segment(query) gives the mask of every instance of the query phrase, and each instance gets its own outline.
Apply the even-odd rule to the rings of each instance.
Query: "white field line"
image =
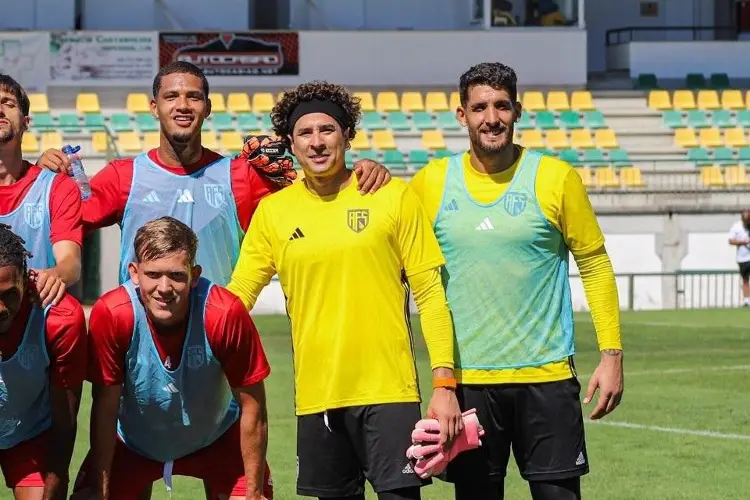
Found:
[[[707,430],[699,430],[678,428],[657,426],[639,424],[628,422],[605,420],[600,420],[594,421],[586,420],[587,424],[608,426],[615,427],[669,433],[681,435],[695,436],[733,440],[750,440],[750,435],[740,434],[725,433]]]

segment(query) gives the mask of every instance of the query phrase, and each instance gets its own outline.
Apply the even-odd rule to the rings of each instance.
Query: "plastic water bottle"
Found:
[[[71,172],[72,176],[79,187],[81,192],[82,201],[88,199],[91,195],[89,180],[86,174],[85,170],[78,154],[77,154],[80,150],[80,146],[65,145],[62,150],[71,161]]]

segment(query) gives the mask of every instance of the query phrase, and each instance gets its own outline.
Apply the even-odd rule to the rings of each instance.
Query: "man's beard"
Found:
[[[181,133],[174,134],[170,137],[171,141],[180,144],[186,144],[190,142],[193,137],[193,134],[185,132],[179,132]]]
[[[14,139],[16,135],[14,130],[11,128],[1,131],[0,132],[0,143],[7,143]]]
[[[470,141],[475,150],[488,154],[497,153],[512,145],[512,141],[505,144],[494,143],[489,145],[484,144],[481,139],[481,135],[479,131],[469,132]],[[511,138],[513,131],[508,127],[505,132]]]

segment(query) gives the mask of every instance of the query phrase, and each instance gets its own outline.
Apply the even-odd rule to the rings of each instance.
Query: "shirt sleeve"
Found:
[[[245,160],[237,158],[232,160],[231,170],[232,174],[232,190],[237,208],[237,213],[240,224],[243,231],[247,231],[251,220],[261,200],[270,194],[279,190],[281,188],[271,181],[259,175]]]
[[[564,179],[560,209],[558,215],[558,224],[568,247],[574,256],[579,256],[588,254],[603,246],[605,240],[589,198],[580,176],[571,168]]]
[[[123,330],[121,322],[117,322],[114,314],[103,300],[99,300],[94,305],[90,314],[89,329],[88,370],[88,379],[92,384],[107,386],[123,383],[125,367],[125,357],[129,344],[129,336],[120,334]]]
[[[429,269],[410,276],[409,281],[420,316],[420,322],[432,369],[441,367],[454,369],[454,346],[453,325],[440,273],[437,269]]]
[[[586,298],[594,325],[599,349],[622,349],[621,337],[619,297],[615,276],[610,258],[602,246],[600,249],[592,253],[576,258]]]
[[[260,292],[271,280],[276,273],[269,217],[266,203],[261,202],[251,221],[246,235],[243,240],[238,260],[227,288],[233,293],[240,298],[247,309],[251,309],[254,305]]]
[[[74,180],[63,174],[58,174],[53,181],[50,194],[51,233],[50,238],[53,245],[61,241],[72,241],[81,246],[83,241],[82,208],[80,190]]]
[[[77,301],[67,296],[56,306],[51,307],[47,315],[46,322],[47,349],[50,362],[49,372],[51,384],[56,387],[66,389],[74,388],[82,384],[86,376],[87,340],[86,324],[83,309]]]
[[[731,226],[728,236],[729,240],[740,240],[744,239],[744,235],[742,229],[742,227],[738,224],[736,223]]]
[[[408,277],[426,270],[443,266],[445,261],[425,210],[420,200],[411,187],[406,185],[401,197],[397,226],[397,239],[402,260],[402,267]]]
[[[132,180],[132,161],[124,160],[117,160],[110,163],[92,177],[90,183],[91,195],[88,199],[83,201],[82,208],[83,228],[86,235],[91,231],[116,224],[122,220],[127,199],[127,191],[123,192],[123,183],[130,185],[128,179]]]
[[[249,314],[239,299],[226,293],[231,296],[229,309],[221,317],[212,319],[211,324],[206,326],[210,337],[210,346],[217,359],[221,364],[231,388],[241,388],[256,384],[267,378],[270,373],[270,367],[257,330]]]

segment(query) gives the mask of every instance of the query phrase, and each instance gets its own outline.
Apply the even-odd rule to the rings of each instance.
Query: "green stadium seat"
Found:
[[[750,164],[750,147],[744,147],[739,149],[738,153],[738,157],[739,161],[746,165]]]
[[[446,149],[441,149],[443,150],[438,150],[434,151],[433,157],[439,159],[450,157],[454,155],[454,152],[450,150]]]
[[[221,112],[212,114],[211,121],[212,128],[216,131],[222,132],[225,131],[232,131],[236,130],[233,122],[233,118],[231,114],[224,112]]]
[[[271,132],[273,129],[273,127],[270,115],[268,113],[260,115],[261,119],[260,118],[261,126],[261,130],[267,132]]]
[[[413,123],[417,130],[428,130],[435,129],[436,125],[433,120],[432,115],[427,112],[422,111],[413,113],[412,118]]]
[[[347,150],[345,153],[345,161],[347,165],[352,165],[356,160],[356,158],[354,154],[351,150]]]
[[[631,166],[632,163],[626,150],[622,149],[614,149],[609,151],[609,162],[617,167]]]
[[[586,127],[593,130],[598,129],[603,129],[607,128],[606,122],[603,113],[600,111],[589,111],[584,114],[584,122]]]
[[[367,159],[375,161],[378,161],[378,157],[379,155],[377,150],[373,150],[369,149],[371,150],[362,150],[358,151],[357,157],[358,161],[360,159]]]
[[[697,129],[704,128],[708,128],[710,125],[706,112],[702,110],[691,110],[687,112],[687,122],[688,126]]]
[[[730,148],[724,147],[720,147],[722,148],[717,148],[713,149],[713,156],[716,163],[722,163],[726,164],[734,161],[734,151]]]
[[[587,166],[602,166],[608,163],[605,157],[604,151],[599,149],[588,149],[583,151],[583,163]]]
[[[99,113],[88,113],[84,115],[84,127],[91,130],[102,130],[105,128],[105,124],[104,117]]]
[[[419,149],[414,149],[409,152],[408,158],[408,162],[414,166],[418,168],[428,163],[430,159],[428,151]]]
[[[737,112],[736,119],[737,125],[744,128],[750,128],[750,110],[740,110]]]
[[[515,127],[519,130],[526,130],[535,128],[534,122],[533,122],[531,113],[523,112],[520,117],[519,122],[516,123]]]
[[[734,126],[734,121],[730,111],[722,109],[713,111],[712,116],[713,127],[714,126],[718,128],[728,128]]]
[[[256,131],[261,128],[257,117],[255,114],[248,112],[241,113],[237,113],[237,117],[238,127],[241,131],[245,132],[252,131]]]
[[[575,111],[563,111],[560,115],[560,122],[564,129],[578,129],[583,127],[579,113]]]
[[[714,73],[710,75],[710,87],[716,90],[722,90],[731,88],[731,87],[728,75],[725,73]]]
[[[685,82],[686,88],[690,90],[699,90],[707,88],[706,80],[704,75],[700,73],[689,73],[686,77]]]
[[[79,114],[68,113],[64,113],[59,115],[59,125],[61,129],[65,132],[78,132],[81,130],[79,118]]]
[[[110,129],[114,132],[124,132],[133,130],[133,126],[131,122],[131,115],[127,113],[114,113],[110,116],[109,125]]]
[[[558,129],[555,116],[553,112],[547,111],[541,111],[536,113],[535,118],[536,128],[543,130]]]
[[[382,130],[386,128],[386,125],[382,118],[382,115],[378,112],[372,112],[364,112],[362,118],[361,125],[363,129],[370,130]]]
[[[547,156],[553,156],[551,157],[557,156],[557,154],[554,150],[543,148],[539,148],[541,149],[532,149],[532,150],[537,152],[540,154]]]
[[[664,125],[671,129],[684,128],[683,116],[681,111],[673,110],[663,111],[663,121]]]
[[[386,150],[384,153],[384,162],[387,167],[398,170],[405,169],[406,167],[404,160],[404,156],[402,152],[398,150]]]
[[[144,132],[159,131],[159,124],[155,118],[150,114],[144,113],[140,113],[135,115],[135,120],[138,127],[140,131]]]
[[[696,148],[692,148],[688,150],[688,160],[695,163],[699,165],[709,165],[713,163],[709,158],[709,153],[707,149],[698,147]]]
[[[439,128],[443,130],[460,130],[461,127],[456,118],[455,113],[450,111],[442,112],[437,114],[437,119]]]
[[[579,151],[575,149],[566,149],[559,151],[558,156],[560,160],[573,164],[578,163],[579,159]]]
[[[34,114],[31,118],[31,123],[32,128],[44,130],[45,129],[55,128],[56,126],[55,121],[51,114],[47,113],[40,113]]]
[[[639,74],[634,85],[635,89],[640,90],[645,90],[658,89],[659,87],[657,78],[655,74],[647,73],[649,74]]]
[[[404,112],[398,111],[386,113],[387,120],[389,124],[389,128],[394,131],[410,131],[412,128],[412,126],[408,119],[407,115]]]

